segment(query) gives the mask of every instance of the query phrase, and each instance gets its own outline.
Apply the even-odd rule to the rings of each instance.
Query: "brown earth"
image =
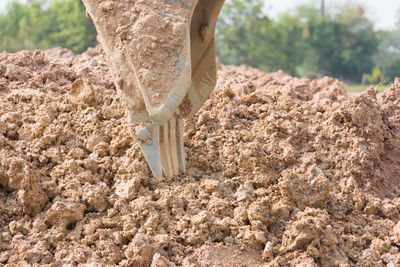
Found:
[[[268,74],[246,67],[220,66],[217,88],[198,114],[185,124],[185,146],[188,163],[188,173],[170,180],[158,181],[153,177],[131,133],[136,125],[129,124],[120,100],[115,91],[107,66],[96,50],[92,49],[79,56],[63,49],[55,49],[43,52],[22,51],[15,54],[0,53],[0,265],[12,266],[37,265],[150,266],[400,266],[400,79],[384,93],[382,104],[376,100],[377,89],[371,88],[357,97],[348,97],[342,83],[329,77],[314,81],[291,77],[281,72]]]

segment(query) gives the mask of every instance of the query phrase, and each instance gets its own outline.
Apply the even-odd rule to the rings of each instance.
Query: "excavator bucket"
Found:
[[[144,155],[154,175],[159,178],[163,178],[163,172],[166,176],[171,177],[185,171],[185,164],[183,140],[183,119],[192,116],[208,98],[216,83],[216,52],[214,35],[216,23],[223,4],[224,0],[94,0],[83,0],[88,16],[94,21],[98,34],[98,40],[105,54],[113,75],[117,91],[122,95],[131,121],[147,123],[137,134]]]

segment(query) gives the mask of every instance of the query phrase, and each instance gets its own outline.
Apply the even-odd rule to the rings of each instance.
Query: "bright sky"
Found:
[[[333,5],[342,4],[352,2],[359,3],[363,5],[366,9],[366,14],[375,24],[376,29],[393,29],[397,18],[396,14],[400,14],[400,0],[325,0],[327,10],[331,9]],[[293,9],[297,5],[311,3],[319,7],[321,0],[264,0],[266,5],[267,14],[268,14],[274,18],[278,17],[279,14]],[[9,0],[0,0],[0,10],[2,10]]]

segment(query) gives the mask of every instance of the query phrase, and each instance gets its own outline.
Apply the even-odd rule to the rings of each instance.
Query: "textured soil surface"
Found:
[[[116,93],[106,64],[95,48],[77,56],[62,48],[41,52],[0,53],[0,266],[60,266],[68,264],[72,266],[302,266],[400,266],[400,79],[383,94],[381,102],[376,99],[377,89],[371,88],[358,96],[348,97],[344,87],[339,81],[329,78],[312,81],[290,77],[281,72],[268,74],[246,67],[220,66],[217,88],[198,114],[185,124],[185,145],[188,167],[187,173],[171,180],[158,181],[152,175],[132,134],[136,126],[128,123],[122,103]]]

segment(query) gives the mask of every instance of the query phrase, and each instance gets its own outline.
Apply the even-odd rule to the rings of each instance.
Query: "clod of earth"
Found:
[[[122,102],[116,94],[107,65],[95,48],[81,55],[74,55],[64,48],[45,51],[22,51],[15,54],[0,53],[0,264],[13,265],[78,264],[136,266],[300,266],[398,266],[400,262],[400,79],[383,94],[381,104],[376,97],[377,89],[371,88],[358,96],[348,97],[342,83],[329,77],[313,81],[291,77],[281,72],[267,74],[247,67],[219,66],[219,79],[216,89],[200,111],[185,124],[185,150],[187,154],[187,173],[173,179],[161,181],[154,179],[131,133],[138,124],[128,122]]]

